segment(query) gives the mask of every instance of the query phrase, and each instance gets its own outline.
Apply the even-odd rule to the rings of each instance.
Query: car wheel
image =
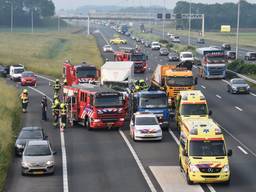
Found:
[[[136,138],[135,137],[134,130],[132,136],[133,141],[137,142],[136,141]]]

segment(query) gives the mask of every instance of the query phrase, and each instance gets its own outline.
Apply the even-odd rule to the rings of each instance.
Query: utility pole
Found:
[[[31,16],[31,32],[34,33],[34,16],[33,9],[32,7]]]
[[[60,32],[60,16],[58,16],[58,32]]]
[[[188,45],[191,45],[191,0],[190,0],[189,5],[189,26],[188,39]]]
[[[166,0],[164,0],[164,7],[163,16],[163,20],[162,33],[162,38],[164,41],[165,37],[165,23],[166,9]]]
[[[237,25],[236,40],[236,59],[238,59],[238,55],[239,45],[239,34],[240,20],[240,5],[241,1],[239,0],[238,1],[237,16]]]
[[[88,14],[87,27],[87,35],[90,35],[90,17],[88,12]]]
[[[11,2],[11,32],[13,32],[13,20],[14,20],[13,16],[14,12],[13,14],[14,10],[14,4],[13,0]]]

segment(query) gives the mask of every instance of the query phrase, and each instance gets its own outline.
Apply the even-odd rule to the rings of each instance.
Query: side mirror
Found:
[[[232,150],[230,148],[227,153],[227,154],[229,157],[232,156]]]
[[[188,156],[188,154],[186,150],[184,149],[182,152],[183,157],[184,156]]]
[[[52,154],[55,155],[58,153],[56,151],[52,151]]]
[[[212,115],[212,111],[210,109],[208,115],[211,116]]]
[[[197,76],[194,80],[194,84],[197,85],[198,84],[198,80]]]

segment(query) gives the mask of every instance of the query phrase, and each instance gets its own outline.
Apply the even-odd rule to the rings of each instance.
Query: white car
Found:
[[[146,113],[136,112],[132,117],[130,123],[130,134],[132,138],[134,141],[141,140],[162,140],[162,130],[157,119],[156,115],[155,115],[151,113]]]
[[[103,47],[103,51],[106,52],[113,52],[113,47],[112,49],[111,45],[104,45]]]
[[[191,52],[180,52],[180,60],[181,62],[186,61],[194,61],[193,53]]]
[[[160,50],[161,46],[159,42],[152,42],[151,45],[151,49],[154,50]]]
[[[170,40],[174,43],[180,43],[180,39],[179,36],[175,36]]]
[[[17,64],[15,65],[11,65],[10,67],[10,71],[9,76],[10,74],[10,79],[16,81],[20,81],[21,77],[21,75],[24,71],[24,66],[21,64]]]

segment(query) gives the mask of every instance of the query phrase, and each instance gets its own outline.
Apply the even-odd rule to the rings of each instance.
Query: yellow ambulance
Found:
[[[217,124],[211,119],[202,118],[204,119],[189,118],[182,121],[181,127],[179,150],[179,159],[181,170],[185,173],[187,184],[200,183],[216,183],[220,182],[224,183],[229,184],[230,180],[229,155],[230,157],[232,154],[232,150],[227,150],[225,142],[224,137],[221,130]]]
[[[189,90],[187,91],[179,91],[181,92],[177,95],[176,102],[176,121],[178,129],[180,129],[180,125],[184,119],[191,118],[191,117],[196,118],[209,118],[209,115],[213,114],[212,113],[212,112],[208,110],[208,107],[206,99],[202,92],[199,90]]]

